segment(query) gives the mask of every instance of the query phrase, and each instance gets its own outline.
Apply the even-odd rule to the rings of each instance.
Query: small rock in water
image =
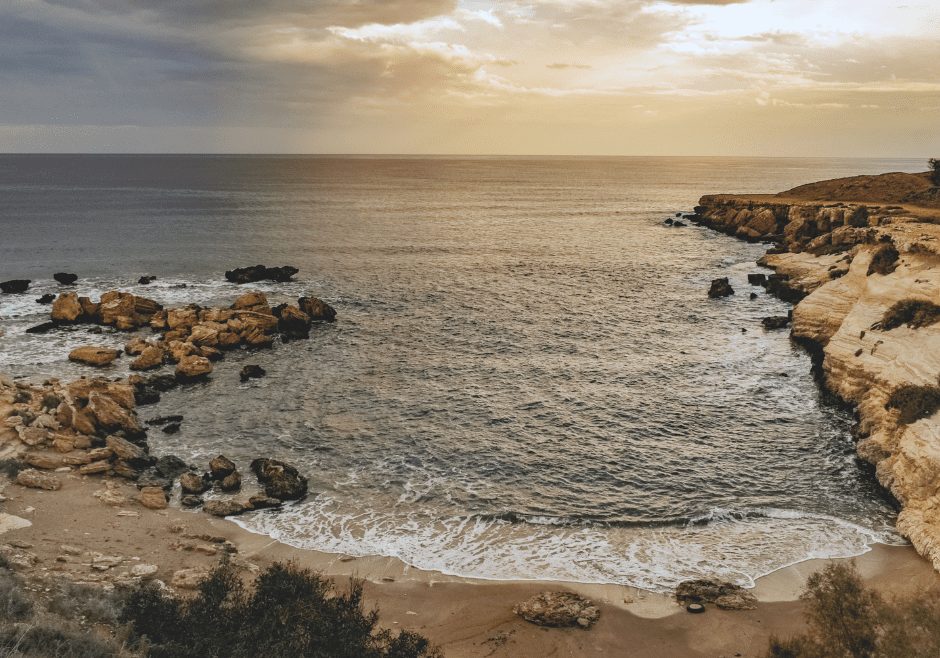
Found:
[[[60,272],[53,275],[53,279],[59,283],[63,285],[72,285],[77,281],[78,277],[77,274]]]
[[[32,280],[8,280],[10,281],[0,282],[0,290],[4,293],[13,294],[24,293],[28,288]]]
[[[49,294],[43,294],[40,298],[36,299],[36,302],[42,304],[51,304],[55,299],[55,295]]]
[[[730,286],[728,277],[721,278],[718,278],[712,281],[711,286],[708,292],[708,296],[711,298],[723,297],[733,295],[735,290]]]
[[[184,420],[184,417],[181,415],[172,415],[166,416],[158,417],[145,421],[147,425],[152,426],[157,426],[164,425],[170,423],[178,423]]]
[[[761,321],[765,328],[772,330],[784,328],[790,323],[790,319],[786,316],[773,316],[765,318]]]
[[[138,284],[143,285],[147,285],[151,283],[157,279],[157,277],[150,275],[146,275],[138,278]]]
[[[266,371],[258,365],[247,365],[240,371],[240,378],[242,382],[244,382],[251,378],[260,378],[266,375]]]
[[[169,435],[175,434],[179,432],[181,428],[181,423],[171,423],[162,428],[162,432],[166,434],[171,434]]]

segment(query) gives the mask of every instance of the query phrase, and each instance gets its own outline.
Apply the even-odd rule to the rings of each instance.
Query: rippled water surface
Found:
[[[66,360],[67,351],[83,344],[121,346],[130,336],[65,331],[38,336],[22,333],[49,313],[34,298],[60,289],[50,278],[55,271],[77,272],[79,294],[93,296],[118,287],[168,304],[228,304],[247,289],[264,290],[273,304],[307,294],[322,297],[338,310],[337,323],[317,326],[308,339],[260,352],[237,351],[216,366],[211,382],[171,391],[156,405],[139,409],[143,419],[175,412],[186,416],[179,435],[151,431],[152,450],[202,462],[223,451],[243,466],[262,453],[298,463],[310,477],[312,495],[285,510],[241,517],[245,526],[298,546],[359,555],[394,555],[417,567],[486,578],[539,578],[621,583],[663,590],[683,578],[715,574],[743,583],[781,566],[810,557],[858,554],[872,541],[896,542],[893,510],[855,460],[848,412],[824,405],[809,374],[809,358],[780,331],[764,331],[759,319],[789,309],[745,281],[764,249],[695,227],[669,228],[662,220],[693,207],[703,193],[774,192],[810,181],[856,174],[922,170],[921,161],[886,160],[681,158],[393,158],[0,156],[0,279],[33,279],[26,295],[0,295],[0,369],[35,378],[93,373]],[[296,282],[237,287],[224,281],[223,270],[258,263],[300,267]],[[737,295],[712,301],[704,293],[714,277],[729,276]],[[248,362],[263,366],[268,377],[242,385],[236,373]],[[110,377],[127,375],[127,357],[105,371]],[[134,283],[142,273],[160,277],[148,288]]]

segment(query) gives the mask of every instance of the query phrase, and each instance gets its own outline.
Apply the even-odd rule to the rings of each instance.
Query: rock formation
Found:
[[[60,272],[53,275],[53,279],[59,283],[63,285],[73,285],[77,281],[78,277],[77,274]]]
[[[940,197],[926,188],[916,191],[919,206],[864,206],[857,201],[874,201],[870,192],[866,196],[801,198],[797,190],[770,197],[705,196],[696,209],[696,222],[748,240],[769,240],[776,244],[759,263],[777,271],[768,278],[767,291],[794,303],[791,336],[809,349],[819,369],[822,386],[856,408],[859,422],[856,431],[858,456],[874,465],[877,479],[902,505],[897,524],[900,533],[911,540],[918,552],[940,569],[940,413],[940,386],[940,323],[940,313],[930,312],[940,301],[940,212]],[[860,189],[855,178],[817,184],[831,190]],[[869,181],[869,191],[881,183]]]
[[[681,604],[692,603],[712,603],[723,609],[732,610],[745,610],[756,609],[756,597],[739,586],[729,583],[710,580],[693,580],[681,582],[676,589],[676,601]]]
[[[285,282],[290,281],[293,276],[298,273],[299,269],[289,266],[277,267],[269,268],[262,265],[257,265],[224,272],[227,280],[233,283],[240,284],[249,283],[266,280],[271,280],[277,282]]]
[[[513,607],[513,612],[531,623],[542,626],[557,627],[569,627],[573,626],[588,629],[600,618],[600,610],[593,605],[591,601],[571,592],[543,592],[528,600]]]
[[[10,281],[0,282],[0,292],[11,294],[17,294],[25,292],[28,288],[32,280],[8,280]]]

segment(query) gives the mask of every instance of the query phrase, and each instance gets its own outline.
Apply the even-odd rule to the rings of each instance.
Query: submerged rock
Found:
[[[513,607],[513,612],[531,623],[542,626],[557,627],[569,627],[576,626],[587,630],[600,618],[600,611],[591,601],[571,592],[543,592],[528,600]]]
[[[69,360],[99,367],[107,366],[120,356],[122,350],[117,350],[106,348],[102,348],[88,346],[74,349],[68,356]]]
[[[330,305],[316,297],[300,297],[298,300],[299,309],[309,317],[310,321],[315,322],[334,322],[336,315],[336,311]]]
[[[240,372],[240,378],[242,382],[244,382],[251,378],[258,378],[262,377],[267,373],[264,369],[257,365],[246,365]]]
[[[307,478],[301,476],[296,468],[283,462],[265,458],[261,458],[253,461],[250,466],[251,470],[257,477],[260,483],[265,484],[265,492],[267,496],[281,500],[299,499],[307,493],[308,487]]]
[[[151,283],[157,279],[157,277],[150,275],[141,276],[138,280],[138,284],[143,285],[147,285]]]
[[[55,299],[55,295],[51,294],[45,294],[40,297],[35,301],[40,304],[52,304]]]
[[[711,286],[708,292],[708,296],[711,298],[715,298],[729,296],[734,294],[734,289],[730,286],[728,277],[724,277],[722,278],[718,278],[712,281]]]
[[[764,327],[771,330],[785,328],[790,322],[790,318],[786,316],[772,316],[761,319]]]

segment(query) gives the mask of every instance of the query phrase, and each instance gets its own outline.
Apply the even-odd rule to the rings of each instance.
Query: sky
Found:
[[[171,0],[0,0],[0,152],[267,153],[600,155],[684,155],[940,157],[940,0]]]

